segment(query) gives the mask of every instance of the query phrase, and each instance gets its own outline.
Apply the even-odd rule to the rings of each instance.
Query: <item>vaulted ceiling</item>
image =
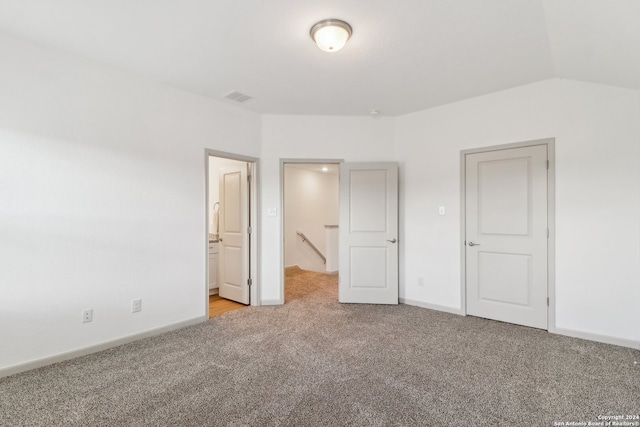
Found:
[[[553,77],[569,78],[638,89],[640,85],[640,0],[625,0],[279,0],[0,0],[0,32],[70,52],[173,86],[264,114],[306,114],[367,115],[372,108],[387,116],[399,115]],[[343,50],[329,54],[317,49],[309,35],[310,26],[326,17],[347,20],[353,28],[353,35]],[[241,105],[222,97],[235,90],[254,97]]]

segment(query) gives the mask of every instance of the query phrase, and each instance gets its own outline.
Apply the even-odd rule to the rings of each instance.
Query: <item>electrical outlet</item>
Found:
[[[82,311],[82,322],[85,323],[92,322],[92,318],[93,310],[91,309],[86,309]]]
[[[424,285],[424,281],[423,277],[418,277],[418,285],[419,287],[423,287]]]
[[[440,206],[439,209],[439,214],[440,216],[444,216],[445,214],[445,208],[444,206]]]
[[[135,299],[131,301],[131,312],[133,313],[140,312],[141,310],[141,299]]]

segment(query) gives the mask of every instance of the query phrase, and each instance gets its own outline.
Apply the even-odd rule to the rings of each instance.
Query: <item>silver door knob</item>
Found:
[[[476,243],[472,241],[471,240],[468,244],[469,246],[473,246],[480,245],[479,243]]]
[[[387,241],[391,243],[396,243],[397,241],[395,238],[394,239],[388,240]]]

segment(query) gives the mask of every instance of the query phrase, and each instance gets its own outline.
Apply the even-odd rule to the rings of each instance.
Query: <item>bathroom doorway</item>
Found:
[[[207,258],[206,311],[209,317],[250,305],[257,305],[258,298],[257,289],[257,246],[256,242],[257,230],[257,202],[256,179],[257,159],[217,152],[206,151],[206,180]]]
[[[306,292],[313,292],[312,286],[324,282],[326,286],[335,287],[337,298],[338,250],[339,182],[339,160],[285,160],[281,164],[283,204],[282,208],[283,232],[283,295],[285,303],[302,296]],[[293,285],[301,289],[292,289]],[[332,274],[333,278],[324,276]]]

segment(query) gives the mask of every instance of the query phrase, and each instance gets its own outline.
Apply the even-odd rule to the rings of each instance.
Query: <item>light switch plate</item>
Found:
[[[445,214],[445,208],[444,206],[440,206],[439,209],[439,214],[440,216],[444,216]]]

